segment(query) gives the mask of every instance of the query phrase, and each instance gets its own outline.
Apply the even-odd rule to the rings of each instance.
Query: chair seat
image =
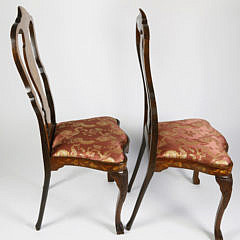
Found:
[[[116,119],[109,117],[98,117],[89,119],[73,121],[63,122],[57,124],[56,127],[55,135],[52,146],[52,157],[69,157],[93,160],[106,162],[119,163],[123,162],[125,158],[123,148],[127,144],[128,140],[127,136],[124,132],[118,125]]]
[[[225,169],[232,166],[232,162],[230,158],[227,153],[228,145],[224,137],[216,130],[206,121],[201,119],[188,119],[184,120],[165,122],[158,122],[158,141],[157,158],[159,162],[165,159],[175,159],[179,161],[199,163],[206,166],[216,168]]]

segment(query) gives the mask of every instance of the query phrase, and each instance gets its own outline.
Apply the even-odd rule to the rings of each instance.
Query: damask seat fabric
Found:
[[[127,136],[124,132],[118,125],[116,119],[109,117],[98,117],[96,118],[58,123],[56,127],[55,135],[52,147],[52,157],[72,157],[77,158],[94,160],[106,162],[120,163],[124,161],[124,157],[123,148],[128,140]]]
[[[228,144],[223,136],[209,124],[206,120],[198,119],[188,119],[184,120],[165,122],[158,122],[158,142],[157,157],[158,161],[166,159],[173,159],[192,162],[196,162],[208,166],[208,167],[221,168],[225,169],[232,166],[232,162],[230,158],[227,153]]]

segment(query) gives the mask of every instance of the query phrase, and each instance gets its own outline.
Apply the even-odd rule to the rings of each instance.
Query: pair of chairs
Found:
[[[18,7],[18,15],[11,29],[12,52],[17,67],[38,120],[40,132],[45,175],[40,209],[36,229],[40,231],[49,187],[51,173],[66,165],[71,165],[91,168],[107,172],[109,182],[115,181],[119,189],[119,197],[117,203],[115,218],[116,230],[118,234],[124,234],[124,228],[121,219],[121,210],[126,197],[127,191],[130,192],[140,165],[145,148],[148,152],[148,169],[131,217],[125,229],[130,230],[148,185],[154,173],[173,167],[189,169],[193,170],[193,184],[200,184],[199,172],[214,175],[222,193],[222,198],[217,212],[215,224],[215,240],[223,239],[220,227],[222,217],[230,199],[232,190],[232,177],[231,173],[233,164],[227,153],[228,145],[224,137],[206,121],[201,119],[191,119],[167,122],[158,122],[157,109],[151,75],[149,56],[149,28],[145,13],[141,10],[137,18],[136,33],[136,46],[143,80],[144,90],[145,110],[142,143],[134,171],[128,186],[127,156],[129,141],[128,137],[119,126],[119,120],[109,117],[98,117],[89,119],[56,123],[53,100],[46,73],[39,57],[32,18],[23,7]],[[21,35],[23,43],[23,60],[19,43],[19,35]]]

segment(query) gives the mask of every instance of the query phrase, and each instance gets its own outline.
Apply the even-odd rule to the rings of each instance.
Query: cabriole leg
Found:
[[[229,201],[231,197],[233,180],[232,179],[232,175],[228,175],[230,176],[215,176],[216,180],[220,187],[221,193],[222,191],[222,196],[218,209],[215,222],[215,240],[223,240],[223,238],[222,233],[220,228],[223,215],[225,210],[228,205]]]
[[[121,221],[121,215],[122,207],[126,197],[127,191],[128,177],[128,173],[127,169],[122,172],[123,173],[115,172],[111,172],[110,174],[116,183],[119,189],[119,195],[116,207],[115,222],[116,230],[117,234],[124,234],[124,229],[123,225]]]
[[[51,172],[49,172],[45,174],[45,176],[43,188],[41,203],[40,208],[38,220],[35,227],[37,229],[35,230],[40,230],[42,222],[44,212],[47,198],[49,187],[50,180],[51,174]]]

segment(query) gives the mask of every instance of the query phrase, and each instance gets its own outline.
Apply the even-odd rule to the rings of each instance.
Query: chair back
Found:
[[[151,74],[149,54],[149,49],[150,33],[148,24],[146,16],[144,12],[140,9],[140,13],[137,18],[136,29],[136,42],[138,57],[140,65],[142,75],[144,90],[144,103],[145,107],[144,114],[144,135],[150,157],[149,159],[149,163],[155,165],[158,137],[158,119],[156,103],[154,91]]]
[[[37,46],[35,35],[34,27],[32,18],[26,10],[22,7],[18,7],[18,14],[14,24],[12,25],[11,32],[12,53],[13,53],[14,60],[27,92],[29,98],[38,120],[40,131],[45,167],[49,167],[49,162],[51,150],[51,142],[54,134],[55,124],[56,126],[54,105],[46,73],[40,59]],[[22,38],[22,47],[20,41]],[[19,40],[19,35],[21,37]]]

